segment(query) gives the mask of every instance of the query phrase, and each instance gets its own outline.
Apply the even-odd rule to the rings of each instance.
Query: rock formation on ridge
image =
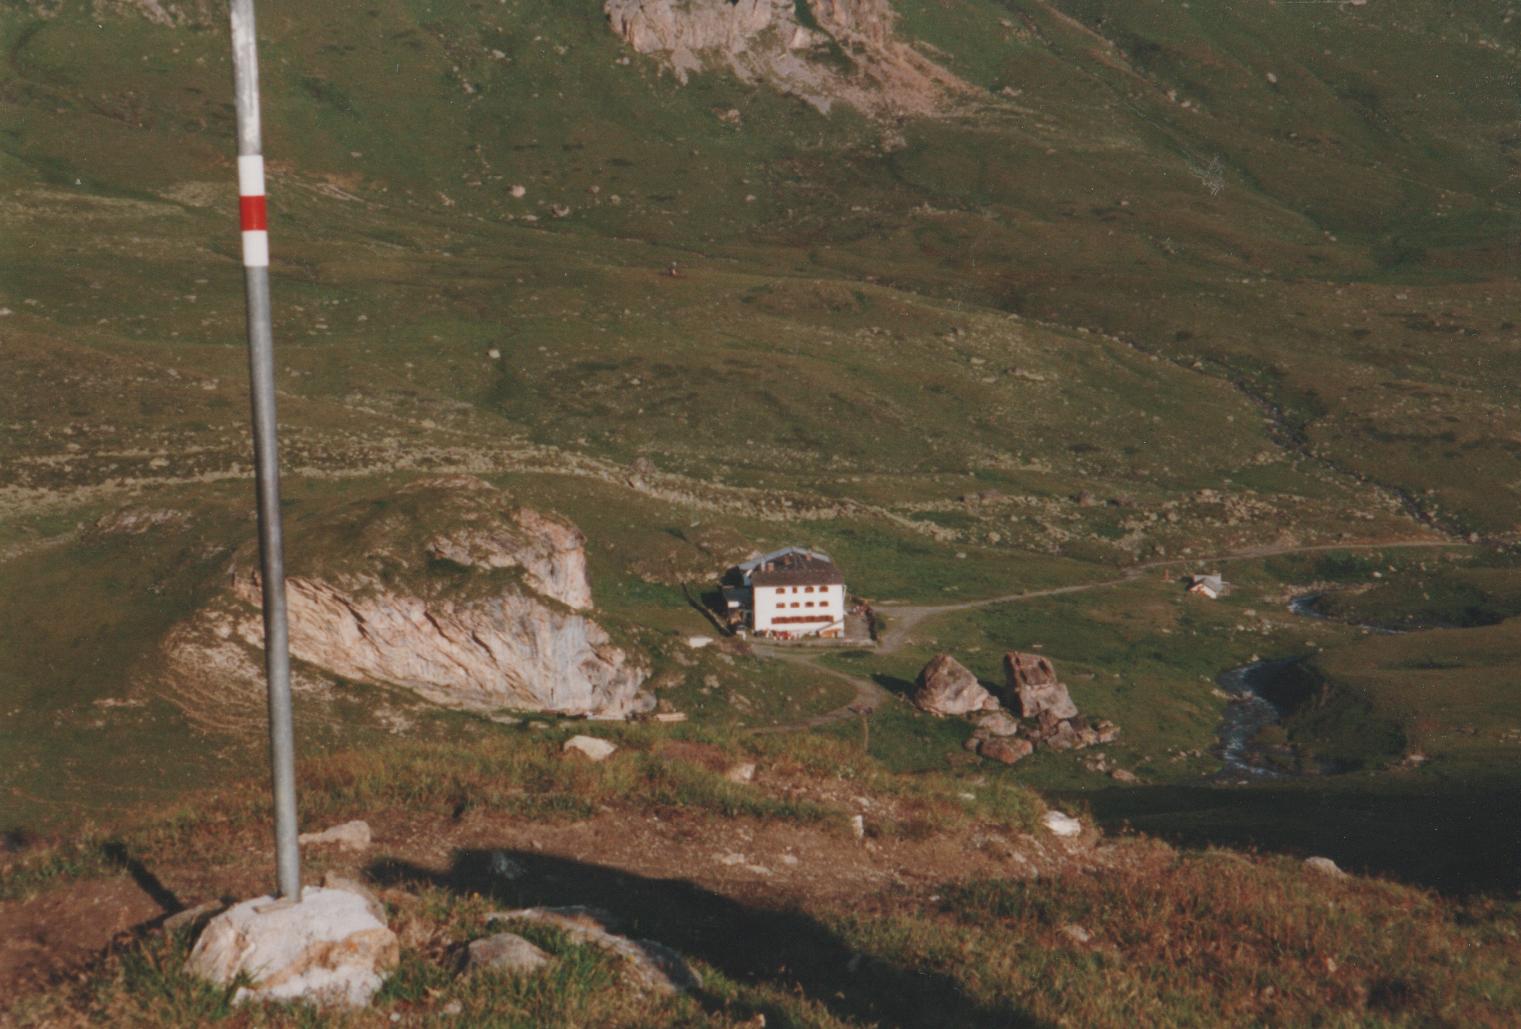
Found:
[[[708,67],[725,68],[745,82],[762,82],[797,96],[826,113],[836,100],[872,114],[929,114],[941,108],[948,96],[967,88],[961,80],[895,38],[892,29],[894,15],[886,0],[606,0],[604,7],[612,27],[636,52],[659,57],[684,84],[692,73]]]

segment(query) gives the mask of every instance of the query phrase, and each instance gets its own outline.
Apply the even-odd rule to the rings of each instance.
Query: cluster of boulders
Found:
[[[1003,660],[1007,708],[950,654],[937,654],[920,673],[912,699],[916,706],[933,715],[967,717],[975,727],[965,746],[980,755],[1010,765],[1031,754],[1038,745],[1055,750],[1079,749],[1111,741],[1118,736],[1119,728],[1107,720],[1081,717],[1065,686],[1058,679],[1051,661],[1040,655],[1008,651]]]

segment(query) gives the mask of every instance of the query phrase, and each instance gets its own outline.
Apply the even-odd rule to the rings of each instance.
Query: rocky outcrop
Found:
[[[893,12],[886,0],[606,0],[604,7],[612,29],[637,52],[657,57],[685,84],[690,74],[711,67],[724,68],[747,82],[762,82],[798,96],[826,113],[836,100],[873,114],[931,113],[943,107],[948,96],[968,87],[958,79],[894,37]]]
[[[933,657],[920,673],[912,699],[914,704],[924,711],[938,716],[970,714],[974,712],[995,710],[999,708],[998,700],[979,684],[975,676],[949,654],[940,654]]]
[[[377,501],[356,503],[293,535],[319,556],[310,561],[315,574],[292,575],[286,580],[291,652],[304,666],[296,674],[298,690],[323,676],[406,687],[441,705],[479,709],[511,708],[616,719],[652,709],[655,700],[643,687],[648,670],[614,644],[606,631],[584,613],[592,603],[582,534],[567,521],[509,505],[501,492],[476,478],[428,479]],[[191,708],[212,688],[260,690],[263,634],[259,581],[246,552],[231,576],[231,590],[171,634],[167,643],[170,697]]]
[[[602,628],[585,616],[556,609],[529,590],[509,590],[495,596],[457,600],[426,599],[392,591],[373,578],[356,577],[341,584],[292,577],[287,584],[291,654],[342,678],[401,685],[447,705],[485,708],[510,707],[573,715],[623,717],[652,706],[641,699],[639,688],[647,672],[628,661]],[[234,592],[251,607],[259,602],[258,578],[251,574],[237,578]],[[240,634],[249,645],[262,646],[262,623],[249,619],[239,623]]]

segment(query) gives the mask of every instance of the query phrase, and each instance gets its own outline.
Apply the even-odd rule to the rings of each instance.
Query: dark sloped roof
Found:
[[[758,567],[774,563],[780,559],[790,555],[797,555],[817,557],[827,561],[831,559],[827,553],[811,548],[795,546],[784,547],[750,559],[736,566],[743,573],[748,574]]]
[[[751,586],[810,585],[842,585],[844,581],[843,575],[832,562],[816,553],[810,554],[791,552],[758,566],[750,573]]]

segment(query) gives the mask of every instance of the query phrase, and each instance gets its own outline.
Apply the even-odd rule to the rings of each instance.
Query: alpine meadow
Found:
[[[0,1025],[957,1027],[1517,1025],[1521,1008],[1521,6],[1493,0],[258,0],[257,41],[280,475],[279,507],[256,516],[244,230],[262,230],[236,107],[230,5],[207,0],[0,0]],[[282,522],[301,883],[276,889],[265,611],[275,593],[259,531]]]

